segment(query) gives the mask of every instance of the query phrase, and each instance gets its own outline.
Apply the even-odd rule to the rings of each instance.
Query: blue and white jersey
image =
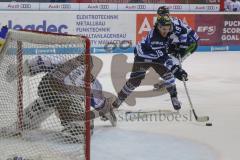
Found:
[[[170,40],[170,36],[164,37],[161,36],[157,28],[150,30],[147,36],[139,43],[137,45],[135,49],[135,54],[140,57],[146,59],[155,60],[163,58],[166,58],[167,54],[167,50]]]
[[[96,79],[91,83],[91,106],[96,109],[99,108],[101,108],[104,104],[106,99],[103,94],[102,90],[102,86],[100,82]]]
[[[199,38],[200,39],[196,32],[188,25],[180,19],[179,19],[175,17],[171,17],[171,18],[173,25],[173,34],[175,34],[178,38],[179,42],[182,43],[190,44],[194,42],[198,42]]]
[[[224,1],[225,11],[234,12],[239,12],[240,10],[240,2],[238,1],[232,2],[234,1],[228,0],[226,0]]]

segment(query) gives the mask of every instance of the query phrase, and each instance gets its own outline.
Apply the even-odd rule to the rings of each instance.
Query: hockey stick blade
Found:
[[[199,116],[195,117],[196,121],[201,122],[205,122],[209,121],[209,116],[202,116],[198,117]]]
[[[197,120],[199,122],[205,122],[209,121],[209,117],[207,116],[200,116],[202,117],[197,117],[196,121]]]
[[[196,120],[196,121],[201,122],[205,122],[209,121],[209,116],[200,116],[200,117],[196,115],[195,111],[193,108],[192,111]]]

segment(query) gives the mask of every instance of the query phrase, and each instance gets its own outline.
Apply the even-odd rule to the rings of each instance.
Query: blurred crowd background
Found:
[[[234,12],[240,12],[240,1],[238,0],[225,0],[225,4],[224,5],[225,11]]]

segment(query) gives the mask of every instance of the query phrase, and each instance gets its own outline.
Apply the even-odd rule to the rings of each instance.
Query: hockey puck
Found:
[[[206,126],[212,126],[212,123],[206,123]]]

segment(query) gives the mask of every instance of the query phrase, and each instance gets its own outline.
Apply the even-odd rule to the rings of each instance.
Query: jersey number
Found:
[[[163,52],[160,50],[156,50],[156,52],[159,56],[163,56]]]
[[[182,29],[180,27],[176,26],[175,28],[178,33],[180,33]]]

